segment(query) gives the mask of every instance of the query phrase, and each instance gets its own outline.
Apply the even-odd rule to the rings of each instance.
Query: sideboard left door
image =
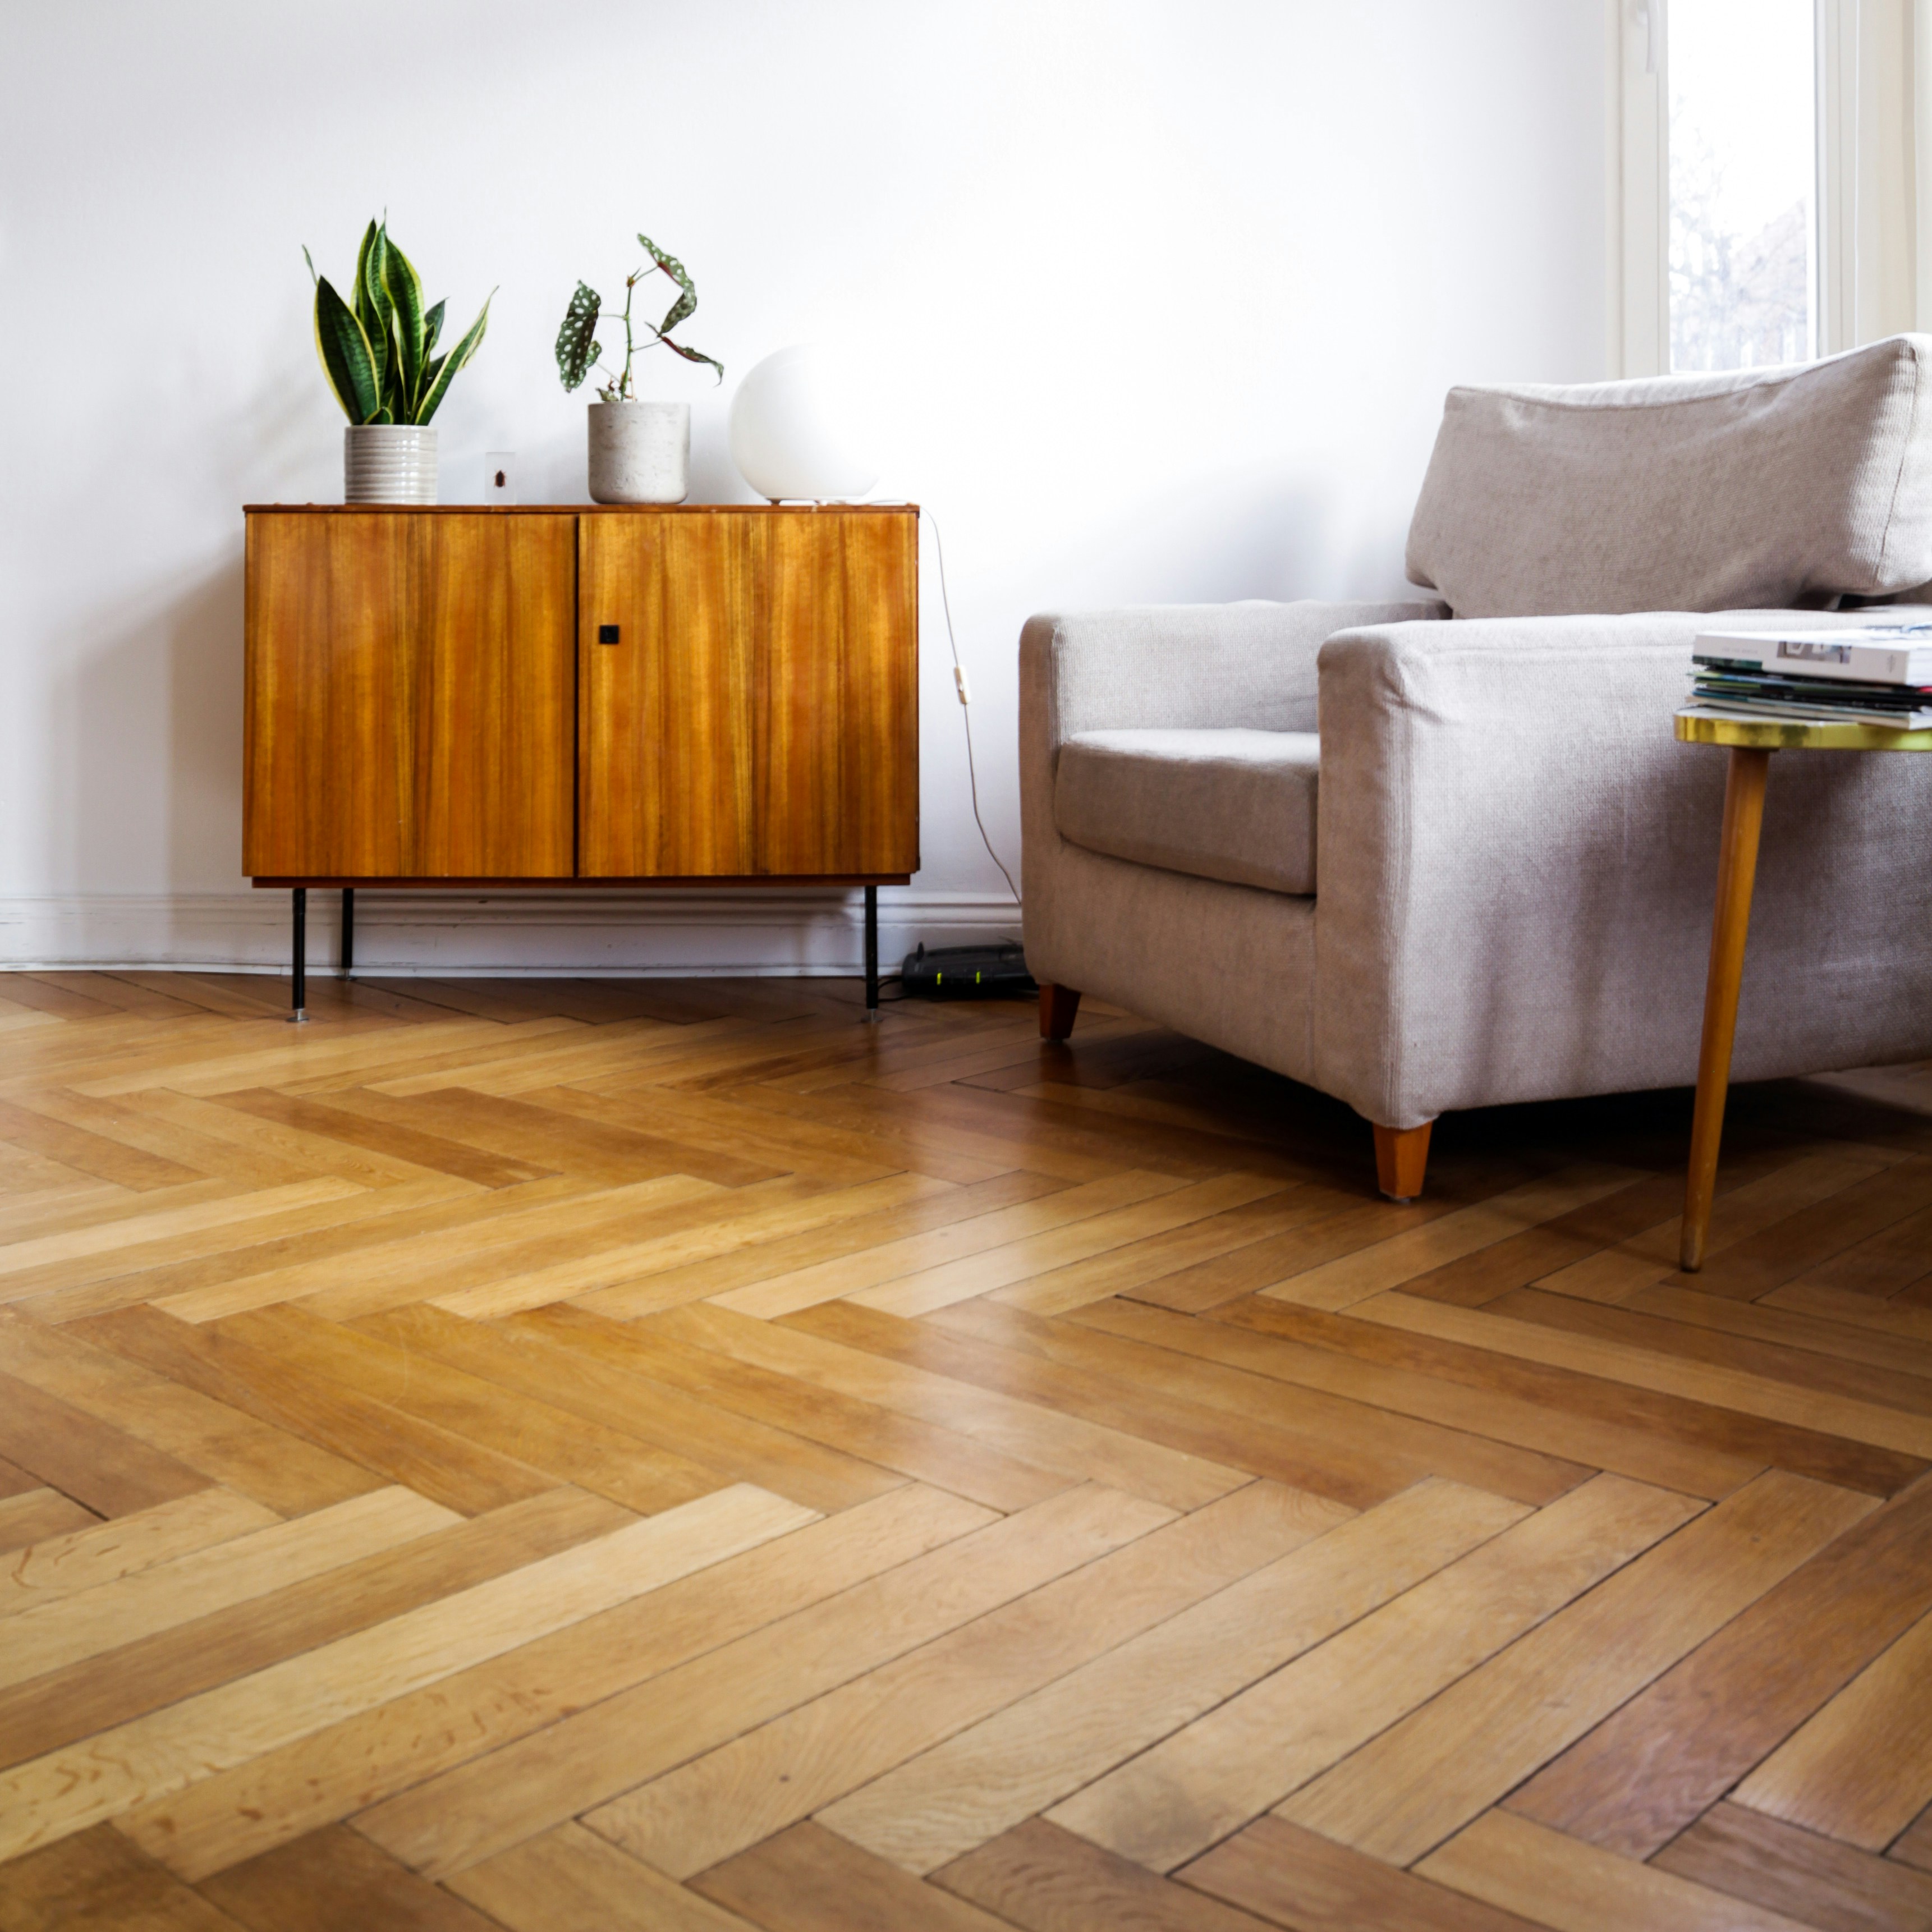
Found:
[[[574,517],[346,510],[338,512],[258,512],[249,518],[244,871],[255,878],[378,879],[569,878],[574,868]]]

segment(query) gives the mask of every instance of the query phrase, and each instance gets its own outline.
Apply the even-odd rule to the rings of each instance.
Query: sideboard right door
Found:
[[[743,878],[753,873],[753,647],[759,626],[765,518],[720,510],[586,514],[579,517],[579,876],[590,878]]]

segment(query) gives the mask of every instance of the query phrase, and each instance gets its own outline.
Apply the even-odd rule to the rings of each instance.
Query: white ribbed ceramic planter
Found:
[[[681,502],[688,493],[690,411],[688,404],[633,400],[590,404],[588,410],[589,488],[592,500],[604,504]]]
[[[434,504],[437,500],[436,431],[434,427],[369,424],[348,426],[345,430],[344,502],[350,503]]]

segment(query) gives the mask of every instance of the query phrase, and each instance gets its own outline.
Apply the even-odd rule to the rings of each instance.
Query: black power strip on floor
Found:
[[[989,946],[928,949],[922,944],[905,958],[901,974],[902,996],[935,998],[1007,998],[1031,997],[1037,993],[1037,985],[1028,970],[1022,944],[1010,941]]]

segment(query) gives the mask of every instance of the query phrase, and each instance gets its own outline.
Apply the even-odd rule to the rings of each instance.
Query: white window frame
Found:
[[[1920,224],[1932,220],[1932,0],[1814,0],[1817,35],[1816,352],[1826,355],[1899,331],[1932,327],[1932,235],[1920,236]],[[1668,372],[1668,0],[1606,0],[1608,290],[1606,372],[1612,377],[1659,375]]]

